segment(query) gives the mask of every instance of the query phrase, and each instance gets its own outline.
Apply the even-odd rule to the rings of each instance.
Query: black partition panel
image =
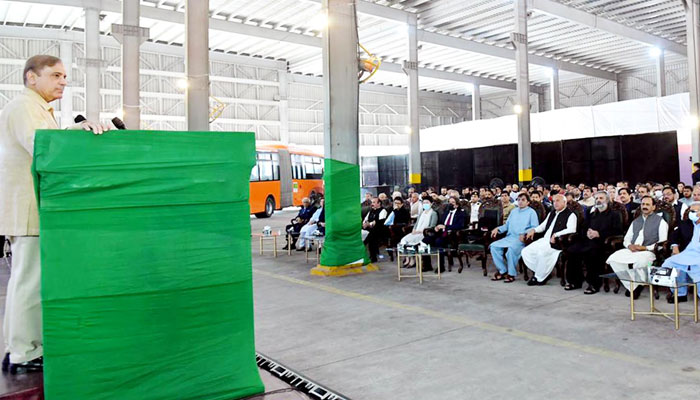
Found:
[[[562,142],[542,142],[540,143],[533,143],[532,151],[533,169],[533,177],[540,177],[549,183],[558,183],[562,182],[562,155],[561,151],[562,147]]]
[[[473,185],[473,149],[459,149],[439,152],[439,186],[443,187],[458,188]]]
[[[433,152],[427,152],[421,153],[421,167],[422,175],[421,179],[423,187],[433,186],[438,187],[440,183],[439,180],[439,154],[442,152],[435,151]]]
[[[623,175],[632,184],[643,181],[668,182],[679,182],[679,161],[677,137],[675,132],[666,132],[653,134],[621,136],[622,165]]]
[[[595,184],[599,182],[614,182],[624,179],[633,182],[643,181],[674,182],[679,179],[677,141],[675,132],[635,135],[577,139],[554,142],[534,143],[532,148],[533,176],[543,177],[547,183],[580,183]],[[446,187],[457,188],[486,185],[494,178],[499,178],[508,184],[518,180],[517,145],[509,144],[489,147],[428,152],[421,153],[422,167],[422,186]],[[407,177],[407,156],[377,157],[379,184],[405,186]]]

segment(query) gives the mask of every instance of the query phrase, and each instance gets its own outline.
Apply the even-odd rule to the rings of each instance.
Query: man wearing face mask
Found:
[[[490,244],[490,248],[491,254],[498,271],[492,279],[493,281],[504,280],[509,283],[514,281],[517,274],[517,266],[521,256],[521,252],[525,246],[525,235],[529,230],[538,226],[539,223],[536,211],[529,207],[530,200],[529,195],[525,193],[520,193],[517,198],[517,202],[518,208],[512,210],[506,223],[492,230],[491,237],[494,238],[500,233],[507,233],[506,237]],[[505,258],[504,251],[506,252]]]
[[[422,210],[418,217],[418,218],[412,232],[406,235],[401,239],[400,244],[402,246],[413,246],[417,245],[422,241],[424,237],[423,233],[425,229],[432,228],[437,225],[438,217],[437,213],[432,206],[432,198],[427,196],[422,200]],[[415,259],[412,257],[408,257],[404,259],[404,267],[415,266]]]
[[[585,264],[587,271],[585,279],[588,284],[585,294],[594,294],[598,292],[601,285],[600,275],[604,264],[603,254],[605,241],[609,236],[622,234],[622,228],[619,216],[610,209],[610,200],[608,194],[604,191],[600,191],[595,194],[596,205],[588,219],[584,223],[581,231],[582,235],[568,250],[569,256],[566,271],[567,284],[564,290],[573,290],[581,288],[584,280],[583,265]]]
[[[700,201],[696,201],[689,206],[688,218],[680,221],[677,228],[672,234],[671,243],[673,255],[664,262],[663,267],[675,268],[679,270],[678,282],[687,281],[700,282]],[[687,287],[680,287],[678,290],[678,301],[683,302],[687,301]],[[667,298],[668,303],[673,303],[673,295],[671,293]]]
[[[617,251],[608,258],[607,262],[616,273],[627,269],[631,266],[634,268],[639,268],[647,266],[657,258],[653,252],[657,243],[666,241],[668,233],[668,225],[662,217],[654,213],[656,209],[654,201],[649,195],[642,199],[641,206],[642,214],[632,222],[624,238],[623,244],[625,248]],[[634,299],[638,298],[644,286],[638,286],[634,291]],[[629,282],[623,280],[626,290],[626,296],[630,297]]]

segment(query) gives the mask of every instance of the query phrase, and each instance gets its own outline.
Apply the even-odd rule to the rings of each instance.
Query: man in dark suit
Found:
[[[693,169],[691,186],[695,185],[699,183],[700,183],[700,162],[697,162],[693,164],[692,169],[692,171]]]
[[[685,209],[684,204],[677,199],[676,198],[676,190],[670,186],[666,186],[663,190],[663,200],[667,203],[672,205],[675,211],[677,221],[681,219],[682,213]]]
[[[314,214],[317,208],[311,206],[310,198],[302,198],[302,207],[296,217],[290,221],[291,223],[285,227],[285,231],[291,234],[291,243],[288,235],[288,242],[283,249],[287,250],[290,246],[294,249],[300,231],[302,227],[306,225]]]
[[[625,207],[630,218],[632,218],[634,211],[639,208],[640,204],[632,201],[631,193],[630,189],[622,187],[618,191],[618,196],[620,201]]]
[[[445,252],[442,250],[454,247],[457,232],[465,228],[467,219],[467,214],[460,206],[456,197],[450,197],[447,202],[447,206],[444,213],[440,217],[438,224],[434,229],[435,234],[431,236],[426,237],[423,241],[441,250],[440,253],[440,267],[442,273],[444,271],[445,259]],[[453,258],[451,254],[448,258],[449,268],[451,272],[453,265]],[[462,267],[460,266],[459,272],[461,273]]]

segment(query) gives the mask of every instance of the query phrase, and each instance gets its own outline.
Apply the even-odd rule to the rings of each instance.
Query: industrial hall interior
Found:
[[[700,0],[0,0],[0,359],[0,400],[306,400],[691,399],[700,396]]]

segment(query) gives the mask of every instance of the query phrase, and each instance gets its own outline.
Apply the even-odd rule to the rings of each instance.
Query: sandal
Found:
[[[513,276],[507,275],[505,277],[504,283],[511,283],[515,281],[517,279]]]
[[[493,281],[498,281],[502,280],[506,278],[506,275],[502,274],[498,272],[490,279]]]
[[[572,284],[568,283],[567,283],[564,288],[564,290],[568,291],[573,290],[579,289],[580,287],[581,286],[576,286]]]
[[[589,295],[596,294],[599,290],[592,287],[589,287],[585,289],[584,294]]]

